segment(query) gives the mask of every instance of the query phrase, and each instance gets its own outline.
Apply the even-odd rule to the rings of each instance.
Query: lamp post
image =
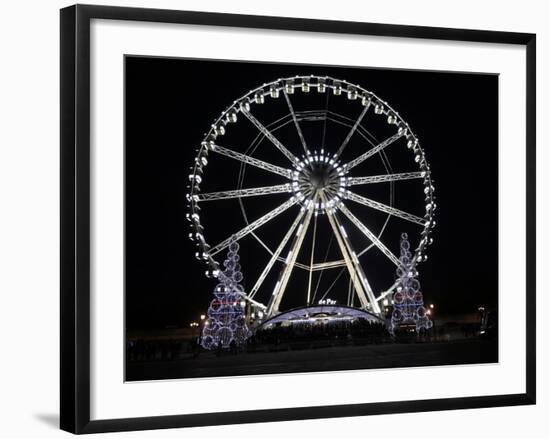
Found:
[[[436,330],[436,324],[434,316],[435,310],[435,306],[433,303],[429,303],[429,308],[426,313],[429,315],[432,322],[432,328],[431,332],[430,337],[433,340],[437,340]]]
[[[199,328],[199,323],[194,321],[195,322],[191,322],[189,325],[191,329],[191,332],[192,336],[197,337],[199,334],[196,332]]]
[[[198,324],[199,328],[199,332],[197,340],[197,342],[200,346],[201,343],[201,340],[204,327],[205,326],[209,323],[208,322],[206,319],[206,314],[201,314],[200,317],[200,324]]]

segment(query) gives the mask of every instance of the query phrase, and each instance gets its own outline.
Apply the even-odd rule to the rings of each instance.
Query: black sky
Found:
[[[189,170],[204,134],[221,111],[252,88],[278,78],[305,74],[328,75],[361,85],[389,103],[409,124],[420,140],[432,169],[438,205],[433,245],[429,250],[429,260],[419,266],[420,279],[426,302],[435,302],[442,313],[469,312],[479,305],[496,306],[498,288],[498,174],[498,76],[492,75],[356,68],[135,57],[126,57],[126,224],[126,322],[129,329],[163,328],[169,326],[185,326],[207,308],[214,283],[203,276],[204,268],[194,257],[195,248],[188,239],[185,196]],[[242,227],[242,217],[236,205],[211,208],[205,221],[208,242],[216,243]],[[213,162],[205,175],[205,191],[235,189],[238,169],[230,165],[217,167]],[[259,267],[260,246],[255,242],[242,246],[241,257],[245,276]],[[366,256],[369,275],[382,282],[392,282],[393,272],[378,266],[381,256],[372,250]],[[411,156],[397,146],[387,154],[396,172],[415,170],[410,163]],[[398,234],[411,226],[391,220],[384,234],[386,244],[398,254]],[[265,237],[266,242],[275,246],[293,217],[290,213],[286,218],[282,216]],[[396,184],[396,206],[406,210],[418,207],[417,198]],[[253,219],[278,205],[266,204],[262,201],[248,199],[246,208]],[[244,188],[271,184],[270,176],[251,173]],[[367,188],[372,198],[385,202],[385,188]],[[304,134],[312,143],[319,144],[318,133],[305,127]],[[227,138],[228,142],[239,142],[251,133]],[[298,305],[303,298],[297,297],[286,302],[287,307]],[[363,206],[356,207],[356,215],[370,215]],[[251,274],[244,285],[249,288],[256,280]],[[281,159],[267,153],[265,160],[275,162]],[[325,142],[341,142],[336,133]],[[265,105],[258,116],[267,117]],[[381,220],[373,214],[373,223]],[[279,204],[285,199],[273,198]],[[350,155],[355,144],[350,143]]]

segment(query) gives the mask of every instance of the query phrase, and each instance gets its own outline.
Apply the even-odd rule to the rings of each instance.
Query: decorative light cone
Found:
[[[396,271],[397,277],[399,282],[393,295],[393,310],[391,318],[391,332],[393,333],[400,325],[414,323],[418,332],[422,329],[429,329],[433,326],[433,322],[428,317],[426,308],[424,307],[423,296],[420,290],[420,283],[417,278],[418,273],[415,267],[410,249],[410,245],[407,233],[402,233],[400,247],[400,264]]]
[[[241,282],[243,278],[238,254],[239,244],[233,240],[229,246],[227,257],[224,262],[224,270],[217,275],[219,281],[214,290],[214,297],[210,304],[208,311],[208,320],[202,331],[201,344],[204,349],[228,348],[233,345],[240,346],[244,344],[249,335],[249,331],[247,327],[244,314],[245,312],[242,299],[244,292]]]

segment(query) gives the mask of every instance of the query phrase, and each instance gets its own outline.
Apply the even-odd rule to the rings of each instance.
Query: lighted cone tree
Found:
[[[227,257],[224,262],[224,270],[218,274],[217,278],[219,282],[214,289],[214,297],[208,309],[208,320],[202,331],[201,344],[205,349],[226,348],[243,345],[248,337],[249,331],[246,324],[243,295],[244,291],[242,284],[243,276],[239,262],[240,258],[238,254],[239,244],[234,241],[230,244]]]
[[[432,321],[428,317],[426,308],[424,307],[423,296],[420,290],[420,283],[417,278],[418,273],[414,265],[407,233],[401,234],[399,266],[396,271],[398,282],[393,298],[393,310],[391,320],[391,331],[393,334],[400,325],[409,324],[415,324],[417,333],[422,329],[430,329],[433,325]]]

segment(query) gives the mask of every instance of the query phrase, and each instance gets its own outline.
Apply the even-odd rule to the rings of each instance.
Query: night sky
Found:
[[[216,282],[204,276],[205,266],[194,258],[195,246],[187,237],[190,231],[185,216],[188,173],[205,133],[224,108],[253,88],[279,78],[300,75],[326,75],[356,83],[385,100],[405,119],[419,138],[432,171],[437,200],[436,225],[428,261],[418,265],[425,302],[435,303],[440,314],[471,312],[481,305],[496,307],[498,292],[498,76],[492,75],[281,64],[133,57],[126,57],[126,192],[126,266],[125,281],[127,329],[185,327],[207,309]],[[213,246],[244,226],[242,209],[236,200],[204,202],[201,217],[207,241]],[[203,176],[202,192],[237,189],[240,166],[238,161],[212,156]],[[329,122],[324,136],[322,122],[301,124],[309,148],[336,150],[350,129]],[[242,241],[241,252],[245,289],[250,289],[270,256],[254,237],[248,236]],[[374,247],[360,261],[377,292],[392,285],[396,268]],[[423,217],[423,198],[421,181],[394,183],[394,206]],[[231,125],[219,144],[244,152],[259,132],[241,115],[237,124]],[[258,236],[273,250],[297,215],[296,206],[258,230]],[[409,232],[414,248],[420,227],[400,219],[390,218],[380,239],[398,256],[400,232]],[[417,171],[413,158],[403,139],[385,149],[392,172]],[[285,201],[289,195],[278,194],[243,199],[244,212],[252,221]],[[296,269],[281,308],[287,309],[304,304],[308,273]],[[329,260],[339,259],[337,244],[329,241],[330,233],[325,216],[318,216],[316,262],[327,254]],[[254,106],[252,113],[265,124],[289,113],[283,95],[275,103],[268,98],[263,106]],[[346,205],[377,234],[385,224],[386,215],[352,202]],[[312,89],[308,97],[297,91],[291,97],[296,111],[325,108],[327,96]],[[285,183],[283,178],[247,166],[242,188]],[[377,144],[395,131],[370,110],[362,122]],[[348,101],[344,94],[327,98],[329,109],[354,119],[361,113],[361,103]],[[268,140],[262,140],[253,156],[286,167],[285,159]],[[353,191],[388,204],[389,184],[353,186]],[[353,176],[387,174],[383,161],[375,157],[357,168]],[[298,155],[301,147],[292,123],[275,134],[289,148]],[[355,133],[342,158],[353,159],[368,148],[363,139]],[[345,303],[349,279],[343,273],[327,296]],[[352,242],[360,250],[368,243],[353,225],[345,223]],[[256,297],[266,303],[276,279],[276,268]],[[339,268],[323,274],[320,291],[335,281]],[[311,247],[305,242],[300,260],[308,263]],[[225,256],[225,250],[217,256],[220,263]]]

